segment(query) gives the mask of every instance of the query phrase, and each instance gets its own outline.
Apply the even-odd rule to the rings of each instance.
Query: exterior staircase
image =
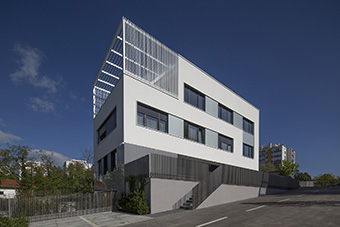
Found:
[[[222,184],[223,180],[223,165],[221,165],[218,167],[207,176],[194,187],[175,204],[173,205],[173,209],[179,209],[177,208],[189,210],[194,209],[195,209],[207,198]]]
[[[190,198],[186,200],[183,204],[183,205],[180,206],[181,209],[188,210],[192,210],[193,208],[193,200],[191,196]]]

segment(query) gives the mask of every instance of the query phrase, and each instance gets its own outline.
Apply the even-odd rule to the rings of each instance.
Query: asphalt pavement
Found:
[[[126,227],[145,226],[151,227],[156,226],[166,226],[173,227],[177,226],[210,227],[234,227],[262,226],[269,227],[294,227],[311,226],[313,227],[334,226],[340,227],[340,187],[331,187],[329,188],[309,188],[294,190],[281,194],[267,196],[263,196],[251,199],[200,209],[173,214],[163,216],[134,224],[126,225]]]
[[[68,218],[41,222],[31,223],[30,227],[52,226],[67,227],[100,227],[104,226],[111,227],[115,226],[138,227],[168,226],[172,227],[179,226],[206,227],[233,226],[256,226],[275,227],[280,226],[284,227],[297,226],[340,226],[340,187],[318,188],[305,188],[296,190],[292,190],[285,193],[275,195],[263,196],[255,198],[216,206],[202,209],[182,211],[174,211],[151,215],[134,215],[117,212],[106,212],[77,217]]]

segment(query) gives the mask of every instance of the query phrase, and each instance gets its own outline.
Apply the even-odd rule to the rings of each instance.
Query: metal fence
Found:
[[[115,191],[109,192],[99,192],[84,194],[79,194],[59,196],[37,197],[24,198],[4,199],[0,199],[0,213],[10,217],[17,217],[24,216],[28,218],[30,222],[41,221],[76,216],[108,211],[112,210],[113,201],[115,196]]]

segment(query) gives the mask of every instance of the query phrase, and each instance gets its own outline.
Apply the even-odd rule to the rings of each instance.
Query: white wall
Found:
[[[1,193],[2,191],[3,193],[1,196],[0,194],[0,198],[14,198],[16,196],[16,192],[15,189],[0,189]]]
[[[162,179],[150,178],[150,192],[151,196],[150,198],[151,214],[166,211],[173,209],[173,205],[190,191],[198,182],[187,181],[171,180]]]
[[[178,99],[170,96],[154,88],[147,84],[124,74],[124,141],[133,144],[166,151],[174,153],[226,164],[234,165],[255,170],[258,170],[258,157],[259,111],[254,107],[218,82],[181,57],[179,57],[179,95]],[[234,152],[230,153],[198,143],[184,139],[172,136],[168,134],[137,126],[136,121],[136,113],[137,101],[151,106],[168,113],[234,139]],[[242,156],[243,142],[243,131],[233,125],[228,123],[184,102],[184,83],[188,84],[206,95],[228,107],[254,122],[254,159],[247,158]]]
[[[123,78],[121,78],[116,85],[116,86],[106,100],[106,101],[96,116],[94,120],[93,128],[94,138],[94,163],[95,163],[102,158],[107,154],[111,152],[120,145],[123,141]],[[116,116],[117,124],[115,129],[109,134],[98,144],[98,135],[97,131],[102,124],[113,110],[116,106]]]

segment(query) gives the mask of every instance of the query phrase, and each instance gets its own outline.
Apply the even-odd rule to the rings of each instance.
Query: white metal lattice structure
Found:
[[[93,116],[94,118],[122,75],[125,74],[135,78],[156,88],[174,97],[178,97],[178,55],[171,50],[125,18],[123,18],[98,75],[93,88]]]

